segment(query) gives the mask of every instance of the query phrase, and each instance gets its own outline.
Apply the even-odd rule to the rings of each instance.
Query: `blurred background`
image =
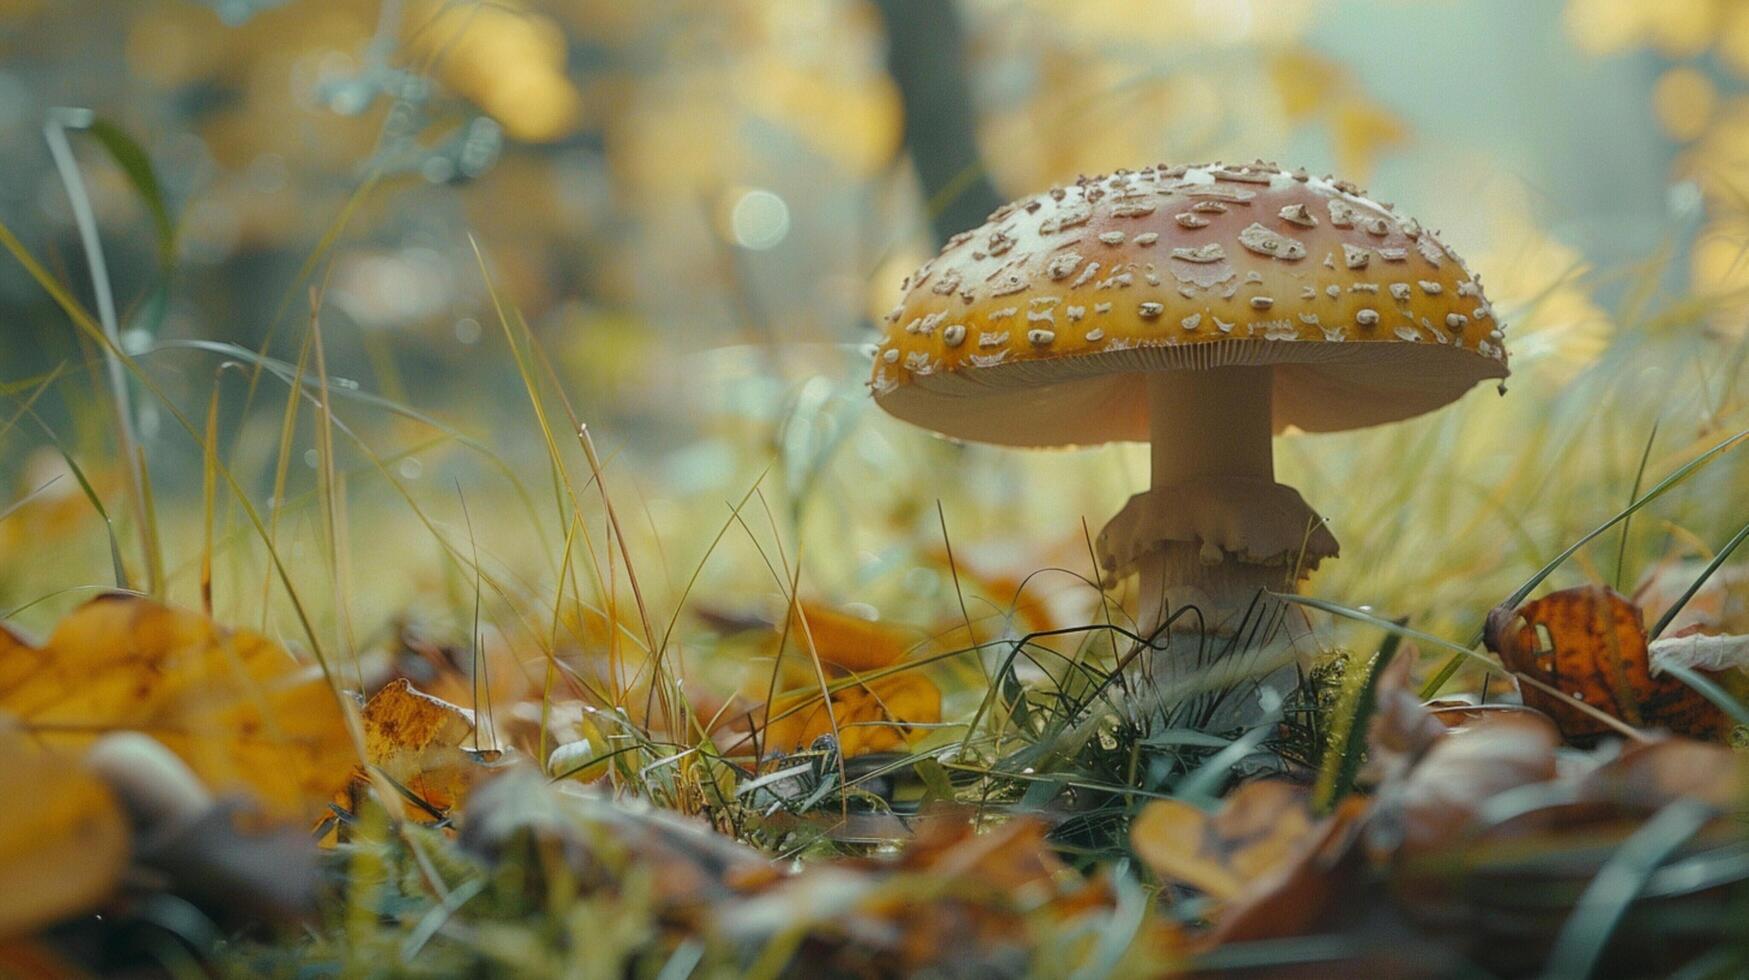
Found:
[[[1037,597],[1060,623],[1094,610],[1087,540],[1146,479],[1143,447],[1038,454],[952,445],[883,417],[866,399],[864,344],[914,266],[1001,201],[1086,174],[1159,161],[1268,159],[1352,179],[1431,227],[1470,261],[1507,323],[1514,374],[1506,398],[1481,389],[1436,415],[1376,430],[1278,441],[1278,471],[1331,519],[1344,548],[1308,591],[1457,636],[1535,569],[1671,471],[1743,426],[1744,304],[1749,294],[1749,3],[1739,0],[1098,0],[649,0],[134,0],[0,0],[0,223],[88,309],[96,301],[74,200],[86,198],[105,253],[122,343],[151,382],[129,377],[133,423],[149,466],[168,594],[195,602],[203,542],[203,428],[215,391],[218,459],[261,514],[312,610],[365,646],[410,615],[448,621],[465,613],[476,585],[453,556],[474,547],[498,584],[486,619],[513,633],[520,609],[550,602],[568,532],[590,537],[597,581],[623,584],[602,513],[568,529],[547,453],[551,431],[581,487],[592,479],[559,397],[586,423],[642,590],[662,621],[688,596],[734,607],[768,607],[799,563],[802,592],[926,629],[959,612],[943,543],[980,576],[982,609],[999,619]],[[100,353],[20,262],[0,257],[0,506],[23,501],[0,525],[0,610],[43,624],[113,575],[109,534],[78,479],[106,504],[123,565],[142,575]],[[1661,562],[1709,556],[1741,522],[1749,469],[1730,454],[1571,561],[1555,580],[1635,583]],[[218,480],[213,574],[218,617],[291,631],[258,528]],[[313,377],[312,289],[335,426],[322,427],[310,403],[288,424],[286,382],[302,356]],[[44,125],[96,123],[64,130],[73,167],[57,166]],[[530,406],[529,382],[540,389],[547,429]]]

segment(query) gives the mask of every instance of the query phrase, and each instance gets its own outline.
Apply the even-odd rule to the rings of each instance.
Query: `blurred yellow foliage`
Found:
[[[150,734],[176,753],[215,791],[254,795],[270,815],[293,820],[308,820],[325,807],[356,760],[355,747],[339,699],[317,666],[300,663],[280,647],[254,632],[227,630],[198,615],[140,598],[118,595],[93,600],[66,616],[41,647],[0,630],[0,707],[46,748],[80,750],[107,732],[133,730]]]
[[[1534,364],[1552,378],[1565,382],[1597,360],[1617,332],[1613,317],[1593,300],[1586,278],[1592,269],[1579,250],[1548,232],[1532,216],[1532,203],[1521,190],[1498,195],[1493,203],[1496,233],[1488,248],[1472,256],[1472,267],[1487,272],[1487,294],[1510,322],[1509,334],[1515,372]]]
[[[0,728],[0,760],[4,760],[9,804],[0,808],[0,941],[26,935],[57,920],[90,910],[119,884],[128,861],[130,847],[127,820],[113,795],[99,779],[63,758],[43,751],[38,742],[15,731]]]
[[[1682,141],[1694,140],[1705,132],[1717,105],[1717,90],[1711,79],[1698,70],[1688,67],[1678,67],[1665,71],[1655,83],[1652,95],[1655,114],[1660,124],[1672,138]]]
[[[1345,178],[1363,183],[1370,178],[1373,165],[1382,154],[1405,144],[1411,135],[1408,125],[1399,115],[1370,97],[1344,66],[1334,60],[1302,48],[1288,48],[1274,54],[1269,61],[1269,77],[1288,120],[1295,123],[1327,122],[1338,170]]]
[[[1731,0],[1659,0],[1653,3],[1642,0],[1569,0],[1563,14],[1569,34],[1582,50],[1595,54],[1615,53],[1636,45],[1649,45],[1671,58],[1691,57],[1705,51],[1715,37],[1722,13]]]
[[[474,102],[500,122],[511,137],[528,142],[552,142],[574,133],[582,121],[584,106],[580,93],[567,76],[566,38],[554,21],[512,2],[458,4],[441,0],[428,0],[409,15],[408,52],[427,65],[444,85]]]

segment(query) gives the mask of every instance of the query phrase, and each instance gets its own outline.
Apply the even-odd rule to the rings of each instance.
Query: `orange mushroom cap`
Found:
[[[1257,165],[1159,166],[1083,180],[1004,205],[980,228],[956,236],[903,284],[904,300],[886,317],[870,383],[879,404],[893,415],[955,438],[1018,446],[1055,446],[1149,439],[1148,407],[1136,379],[1139,372],[1207,369],[1226,366],[1273,366],[1273,427],[1332,432],[1407,418],[1452,402],[1479,381],[1508,376],[1503,334],[1477,279],[1434,234],[1345,182]]]

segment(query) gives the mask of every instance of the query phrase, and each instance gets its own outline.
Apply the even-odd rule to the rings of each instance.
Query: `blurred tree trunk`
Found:
[[[926,203],[931,207],[930,222],[938,246],[953,234],[977,226],[1003,202],[984,169],[975,140],[975,117],[964,65],[964,29],[958,5],[950,0],[875,0],[889,39],[888,68],[900,91],[903,105],[905,146],[919,175]]]

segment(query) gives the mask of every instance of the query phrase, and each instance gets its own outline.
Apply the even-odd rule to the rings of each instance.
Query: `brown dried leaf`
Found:
[[[385,686],[370,699],[362,713],[366,757],[373,766],[436,809],[445,813],[461,803],[481,769],[463,749],[474,738],[474,713],[418,690],[402,677]]]
[[[980,831],[969,815],[943,808],[920,826],[918,836],[898,855],[814,865],[798,875],[768,884],[759,894],[740,897],[721,913],[720,923],[729,936],[763,943],[775,936],[806,931],[828,961],[810,961],[811,973],[907,975],[927,969],[957,975],[955,966],[987,961],[1003,949],[1024,949],[1036,934],[1033,919],[1040,915],[1060,922],[1111,908],[1112,891],[1102,879],[1088,880],[1070,871],[1049,843],[1047,824],[1033,818],[1016,818]],[[1163,957],[1183,952],[1182,936],[1165,924],[1151,919],[1136,941]]]
[[[0,709],[14,716],[40,745],[78,751],[109,731],[137,730],[151,735],[173,750],[216,792],[245,792],[256,797],[271,816],[306,821],[322,809],[344,782],[357,756],[339,699],[317,666],[302,663],[264,636],[245,630],[230,631],[199,615],[138,597],[114,595],[93,600],[64,617],[45,644],[35,647],[10,634],[0,634]]]
[[[1511,788],[1554,779],[1556,772],[1555,749],[1560,740],[1551,722],[1532,715],[1509,714],[1475,723],[1440,737],[1406,777],[1381,788],[1377,812],[1369,828],[1369,842],[1376,852],[1408,858],[1449,844],[1471,824],[1479,808],[1490,798]]]
[[[1558,592],[1511,610],[1497,609],[1489,617],[1488,643],[1509,669],[1561,691],[1632,726],[1664,728],[1679,734],[1722,740],[1732,728],[1727,716],[1699,693],[1672,676],[1651,673],[1645,631],[1640,610],[1622,596],[1603,586],[1585,586]],[[1522,686],[1525,703],[1550,715],[1568,740],[1594,738],[1614,729],[1563,699],[1528,684]]]
[[[1290,857],[1252,877],[1221,915],[1205,942],[1212,947],[1227,943],[1291,937],[1311,933],[1321,919],[1337,908],[1339,898],[1353,886],[1353,873],[1360,868],[1359,849],[1354,846],[1361,823],[1369,811],[1370,801],[1357,796],[1347,797],[1336,810],[1297,842]]]
[[[1745,764],[1749,757],[1727,747],[1685,739],[1673,738],[1650,743],[1626,745],[1619,757],[1586,774],[1579,782],[1577,794],[1579,801],[1612,803],[1650,813],[1681,797],[1700,799],[1725,812],[1745,805]]]
[[[1195,888],[1218,900],[1232,900],[1246,891],[1248,883],[1289,863],[1313,828],[1305,788],[1279,780],[1259,780],[1243,784],[1227,797],[1221,809],[1212,815],[1179,800],[1156,800],[1143,809],[1131,826],[1131,847],[1144,864],[1164,879]]]

